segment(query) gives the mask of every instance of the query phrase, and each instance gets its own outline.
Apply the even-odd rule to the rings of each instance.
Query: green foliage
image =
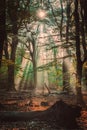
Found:
[[[4,77],[2,76],[7,74],[7,67],[5,63],[3,63],[1,68],[0,69],[0,79]]]
[[[5,89],[6,86],[7,88],[7,79],[8,75],[7,74],[8,70],[7,66],[5,62],[2,62],[2,67],[0,69],[0,88]]]
[[[17,75],[19,71],[22,71],[21,64],[23,63],[23,59],[25,56],[25,50],[28,50],[28,57],[30,61],[28,62],[27,63],[25,69],[24,67],[22,78],[25,80],[33,80],[34,75],[33,64],[33,60],[36,56],[36,62],[38,62],[39,56],[39,51],[44,49],[45,53],[49,53],[49,57],[48,54],[46,58],[46,63],[36,67],[36,71],[38,72],[43,71],[41,72],[47,71],[48,75],[49,82],[53,83],[58,86],[62,86],[63,75],[62,68],[59,62],[60,59],[67,58],[73,54],[75,54],[75,26],[74,22],[73,13],[74,7],[72,8],[71,6],[73,2],[66,1],[59,1],[55,0],[51,2],[52,1],[47,1],[43,0],[38,2],[38,0],[12,0],[14,1],[9,0],[6,2],[9,2],[7,8],[7,22],[6,26],[8,31],[7,30],[7,35],[11,40],[13,36],[12,34],[13,30],[12,29],[12,25],[16,23],[18,28],[18,41],[20,45],[18,46],[18,50],[17,50],[15,63],[10,60],[11,59],[7,60],[4,61],[6,65],[14,65],[15,67],[15,75]],[[47,15],[45,19],[39,19],[36,15],[37,10],[41,8],[45,10],[47,13]],[[68,50],[67,52],[67,56],[62,57],[58,57],[58,54],[62,52],[59,51],[60,48]],[[76,60],[78,59],[70,57],[75,60],[73,60],[73,65],[76,70]],[[67,2],[70,4],[71,12],[67,13],[67,9],[69,9],[67,5]],[[39,44],[38,42],[40,33],[43,37],[40,42]],[[36,46],[35,51],[37,51],[35,56],[34,51],[34,43]],[[40,25],[43,25],[42,30],[41,32],[40,28]],[[5,70],[2,68],[1,73]],[[12,41],[8,43],[12,45]],[[12,17],[14,13],[16,16]],[[40,46],[40,47],[38,50],[38,46]],[[43,40],[43,44],[41,43]],[[7,67],[5,67],[6,71]],[[43,53],[42,56],[44,55]]]
[[[48,70],[48,74],[49,82],[55,84],[57,86],[62,86],[62,70],[60,66],[59,65],[56,73],[55,67],[54,65],[54,67],[50,67],[49,72]]]

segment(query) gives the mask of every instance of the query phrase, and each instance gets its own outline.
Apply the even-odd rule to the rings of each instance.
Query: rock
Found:
[[[49,106],[49,103],[47,102],[43,102],[45,101],[41,102],[41,104],[39,105],[44,106]]]

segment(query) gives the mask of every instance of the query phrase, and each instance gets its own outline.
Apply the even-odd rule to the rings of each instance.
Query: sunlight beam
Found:
[[[47,17],[47,12],[46,11],[42,9],[38,9],[36,13],[36,16],[40,19],[42,20],[45,19],[46,15]]]

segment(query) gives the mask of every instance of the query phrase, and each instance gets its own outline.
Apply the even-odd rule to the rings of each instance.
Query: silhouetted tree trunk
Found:
[[[85,81],[86,91],[87,89],[87,68],[85,66]],[[86,63],[87,65],[87,62]]]
[[[7,89],[12,90],[10,89],[15,90],[14,78],[15,72],[15,58],[16,52],[18,41],[17,37],[15,35],[12,39],[12,43],[11,52],[11,59],[12,63],[10,64],[8,64],[8,86],[9,88]]]
[[[76,74],[77,72],[76,77],[76,85],[77,99],[77,103],[80,104],[84,104],[83,99],[82,92],[81,88],[82,90],[81,86],[82,74],[82,68],[83,64],[81,60],[81,53],[80,46],[81,48],[80,43],[80,24],[79,19],[79,15],[78,11],[79,13],[78,6],[78,0],[75,0],[75,10],[74,14],[75,20],[75,24],[76,38],[75,36],[76,44],[76,56],[77,60],[76,67]]]
[[[81,18],[81,30],[80,28],[81,32],[81,40],[84,53],[83,54],[83,67],[85,68],[83,68],[85,71],[85,79],[86,89],[87,87],[87,66],[86,68],[87,62],[87,44],[86,40],[87,30],[87,14],[86,10],[87,6],[87,1],[85,0],[81,1],[83,0],[80,0],[80,4],[81,12],[80,10]]]
[[[33,39],[32,43],[33,47],[33,52],[32,56],[33,54],[32,59],[33,68],[33,72],[34,84],[34,88],[38,87],[37,86],[37,52],[36,43],[34,39]]]
[[[86,31],[85,29],[86,33],[87,33],[87,0],[80,0],[81,9],[84,15],[84,22],[86,29],[85,27]]]
[[[37,86],[37,65],[35,57],[34,56],[33,63],[33,68],[34,80],[34,88],[38,87]]]
[[[0,3],[0,65],[1,67],[1,63],[3,52],[3,48],[5,37],[6,30],[5,25],[6,21],[5,12],[6,7],[5,6],[6,2],[5,4],[5,0],[1,0]]]
[[[12,90],[10,89],[15,90],[14,78],[15,68],[15,58],[16,52],[18,41],[18,35],[17,37],[18,33],[17,21],[18,19],[17,13],[18,5],[18,1],[17,0],[13,0],[13,1],[8,0],[8,12],[12,25],[12,31],[13,35],[12,37],[11,52],[10,57],[9,61],[10,59],[12,63],[10,64],[8,64],[8,89],[10,90]]]

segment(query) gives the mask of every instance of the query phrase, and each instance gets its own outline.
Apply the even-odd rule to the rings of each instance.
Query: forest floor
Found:
[[[2,91],[1,93],[0,91],[0,109],[1,113],[3,111],[21,111],[25,112],[34,111],[40,111],[38,110],[42,111],[45,110],[51,106],[57,101],[61,99],[65,102],[69,104],[74,104],[72,105],[76,104],[76,96],[73,94],[65,94],[67,93],[57,94],[57,93],[46,95],[34,95],[36,94],[31,95],[30,92],[25,91],[21,92],[6,92]],[[4,122],[0,122],[0,130],[59,130],[55,128],[54,128],[50,125],[47,124],[43,122],[37,121],[25,122],[27,121],[22,122],[18,121],[20,122],[13,122],[9,123],[8,121]],[[80,126],[83,130],[87,130],[87,110],[85,109],[83,109],[81,113],[81,117],[77,121]],[[83,97],[86,104],[87,104],[87,92],[83,92]],[[61,130],[65,130],[67,129],[61,128],[59,129]]]

